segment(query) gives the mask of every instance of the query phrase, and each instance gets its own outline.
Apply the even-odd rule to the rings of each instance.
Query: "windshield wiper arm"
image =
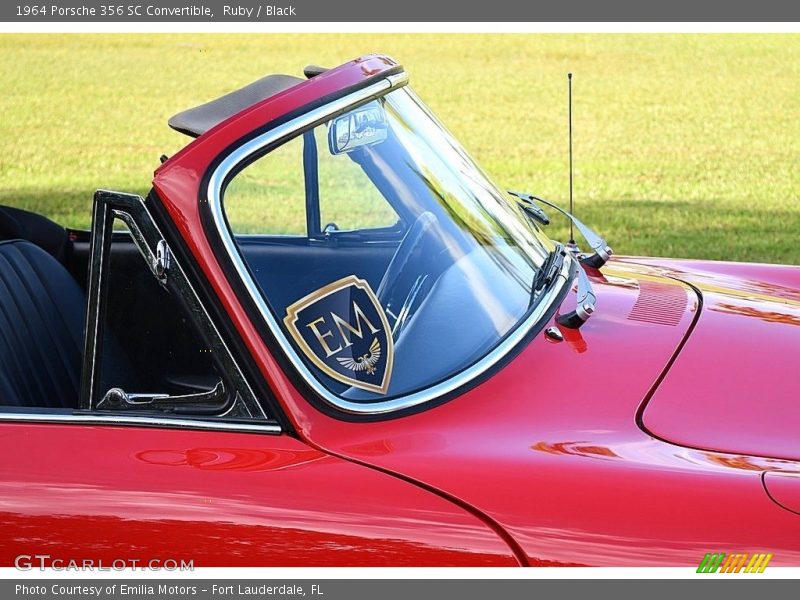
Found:
[[[524,209],[535,218],[544,224],[549,223],[549,220],[544,213],[541,208],[535,205],[534,201],[543,203],[555,209],[570,219],[575,226],[586,240],[593,251],[593,254],[579,258],[581,264],[597,269],[601,268],[609,259],[613,253],[612,249],[607,243],[605,239],[573,215],[555,204],[545,199],[535,195],[518,192],[509,191],[509,193],[521,199],[525,204]],[[547,222],[541,221],[539,217],[533,212],[532,207],[535,207],[543,215]]]
[[[509,194],[517,197],[522,201],[521,208],[530,216],[543,225],[550,225],[550,220],[542,208],[535,204],[533,202],[534,197],[529,194],[508,190]]]
[[[578,282],[577,293],[577,300],[575,309],[567,314],[559,315],[555,320],[562,326],[572,329],[578,329],[588,320],[595,310],[596,306],[596,297],[590,282],[586,273],[582,266],[578,264],[577,269],[577,278]]]
[[[557,210],[569,218],[575,225],[594,251],[593,255],[581,257],[577,266],[577,300],[575,309],[567,314],[560,315],[555,319],[561,326],[573,329],[579,329],[595,311],[597,299],[583,265],[599,270],[614,253],[603,238],[570,213],[542,198],[531,194],[509,191],[513,195],[520,199],[527,214],[544,224],[550,223],[542,208],[533,203],[537,200]],[[532,284],[531,299],[539,289],[548,286],[561,270],[566,254],[564,246],[558,242],[554,251],[550,253],[535,276]]]
[[[578,286],[576,308],[569,313],[557,316],[556,321],[565,328],[578,329],[586,322],[595,310],[596,306],[596,297],[587,275],[582,266],[578,263],[577,270]],[[537,291],[549,287],[561,271],[568,252],[563,245],[559,243],[547,257],[533,279],[531,290],[531,303]]]

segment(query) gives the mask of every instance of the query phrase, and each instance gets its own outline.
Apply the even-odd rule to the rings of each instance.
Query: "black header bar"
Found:
[[[572,0],[568,2],[549,0],[454,0],[434,2],[418,0],[391,1],[381,0],[294,0],[265,2],[257,0],[243,0],[227,3],[216,0],[147,0],[140,2],[105,0],[47,0],[39,2],[24,0],[6,0],[0,4],[0,21],[36,23],[69,22],[206,22],[278,23],[283,22],[355,22],[360,23],[387,22],[515,22],[569,23],[584,22],[800,22],[800,3],[787,0],[761,0],[757,2],[741,0]]]

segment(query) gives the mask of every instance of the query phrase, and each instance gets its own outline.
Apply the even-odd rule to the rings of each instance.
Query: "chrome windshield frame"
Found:
[[[555,281],[527,315],[484,357],[469,367],[436,384],[415,392],[382,401],[378,400],[369,403],[348,401],[332,393],[317,379],[292,345],[250,274],[225,217],[223,205],[224,188],[231,177],[265,148],[278,146],[308,129],[408,84],[408,76],[404,73],[392,75],[321,106],[314,108],[247,141],[219,159],[208,180],[206,194],[213,227],[250,299],[257,308],[263,321],[294,368],[306,384],[328,405],[349,415],[386,415],[421,405],[451,393],[473,381],[498,363],[529,334],[530,330],[548,314],[554,301],[570,283],[573,258],[567,257]]]

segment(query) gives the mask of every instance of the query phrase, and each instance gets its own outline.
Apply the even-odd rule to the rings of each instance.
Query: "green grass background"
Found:
[[[501,187],[533,191],[560,202],[567,200],[566,71],[574,71],[575,186],[578,215],[604,233],[619,253],[773,262],[800,263],[800,35],[541,35],[283,35],[0,35],[0,202],[39,211],[70,227],[88,227],[92,192],[99,187],[146,193],[159,155],[175,153],[188,139],[166,127],[167,117],[274,72],[298,74],[307,62],[332,66],[361,54],[383,51],[405,64],[414,87]],[[552,237],[563,238],[566,228],[561,223],[549,230]]]

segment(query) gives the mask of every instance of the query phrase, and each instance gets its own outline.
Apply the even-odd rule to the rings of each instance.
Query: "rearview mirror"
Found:
[[[388,124],[384,108],[378,101],[373,101],[336,118],[331,122],[328,133],[329,141],[329,147],[331,154],[335,155],[352,152],[356,148],[378,144],[386,139],[388,135]]]

